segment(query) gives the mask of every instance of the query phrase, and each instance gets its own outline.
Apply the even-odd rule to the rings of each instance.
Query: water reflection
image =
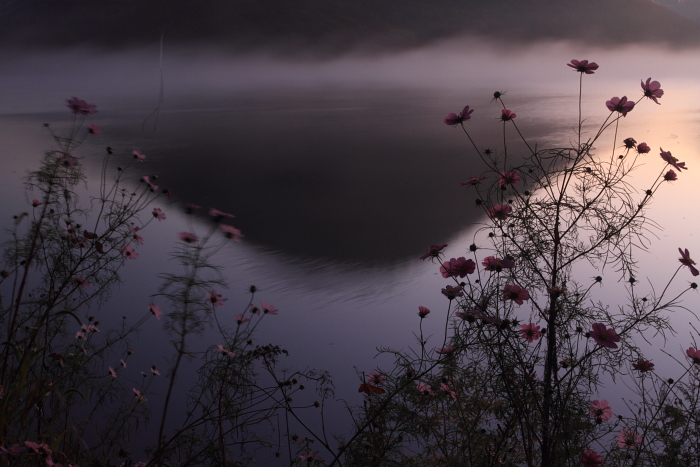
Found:
[[[58,67],[58,57],[45,60],[49,71],[56,66],[55,82],[45,68],[40,79],[32,76],[30,67],[42,57],[28,57],[7,77],[16,92],[4,108],[16,113],[23,98],[31,112],[2,117],[1,131],[3,164],[0,213],[4,220],[27,207],[27,200],[17,190],[20,176],[52,142],[40,126],[45,120],[64,125],[68,116],[60,108],[64,99],[76,94],[100,105],[95,121],[104,129],[102,140],[92,140],[85,152],[97,156],[108,143],[127,156],[134,147],[148,155],[144,173],[158,173],[160,185],[171,188],[179,200],[237,214],[234,223],[247,236],[244,244],[227,246],[218,257],[230,282],[225,320],[232,327],[233,315],[245,309],[249,298],[244,291],[253,283],[261,289],[260,297],[281,310],[261,328],[259,343],[275,342],[291,350],[288,364],[329,369],[335,375],[339,395],[355,402],[356,379],[353,366],[365,371],[389,361],[373,359],[377,346],[407,347],[418,325],[417,306],[423,305],[434,311],[423,327],[436,346],[441,342],[447,301],[438,292],[445,284],[435,265],[416,259],[432,243],[449,242],[448,255],[460,256],[474,240],[474,224],[483,219],[474,204],[473,194],[457,184],[484,169],[461,131],[444,126],[442,117],[468,104],[477,109],[468,125],[480,148],[502,146],[497,119],[499,108],[489,100],[494,85],[505,92],[509,108],[517,113],[521,131],[541,146],[569,144],[576,116],[576,75],[564,66],[575,54],[561,45],[552,45],[500,57],[485,50],[459,52],[452,49],[414,52],[374,61],[355,58],[302,65],[237,58],[209,63],[201,75],[176,57],[173,66],[182,73],[166,72],[166,101],[154,133],[140,131],[143,120],[151,111],[143,88],[124,85],[101,88],[99,66],[90,70],[79,64],[77,74]],[[652,75],[666,91],[660,106],[645,101],[623,120],[618,140],[630,136],[654,149],[635,176],[632,186],[643,191],[663,166],[656,149],[670,150],[691,168],[657,194],[649,215],[665,229],[649,232],[648,252],[640,254],[638,291],[666,280],[675,271],[678,246],[700,252],[695,233],[698,223],[693,204],[700,194],[700,157],[695,150],[700,142],[700,114],[691,104],[700,93],[687,68],[687,55],[648,51],[657,62],[616,64],[629,50],[589,51],[577,57],[596,59],[602,68],[584,84],[590,91],[584,101],[585,131],[592,131],[607,114],[603,103],[614,95],[640,96],[637,80]],[[179,231],[190,229],[179,205],[161,204],[169,220],[150,226],[138,265],[128,264],[125,273],[129,280],[102,313],[101,321],[117,323],[123,315],[134,321],[144,314]],[[143,331],[149,340],[136,346],[134,382],[153,363],[167,369],[168,342],[158,321],[150,320]],[[676,328],[685,330],[665,347],[676,356],[687,345],[689,312],[680,310],[670,316]],[[99,58],[105,67],[113,60],[120,70],[130,68],[143,78],[144,52]],[[615,308],[626,286],[611,279],[595,297]],[[200,349],[219,343],[211,332],[195,340]],[[652,340],[649,357],[662,362],[661,340]],[[600,155],[614,152],[610,138],[597,145]],[[38,100],[30,97],[38,81],[46,82]],[[509,139],[510,152],[525,155],[523,146]],[[691,312],[696,309],[697,295],[689,294],[686,304]],[[681,290],[691,278],[681,276],[674,289]],[[237,69],[228,85],[223,70]],[[537,58],[543,64],[535,69],[527,65]],[[584,281],[593,271],[583,271],[579,280]]]

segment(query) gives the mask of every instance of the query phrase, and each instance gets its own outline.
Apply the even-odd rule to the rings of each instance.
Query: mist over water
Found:
[[[508,49],[465,38],[389,56],[353,54],[322,60],[309,57],[284,60],[264,52],[233,56],[210,50],[163,47],[164,102],[155,115],[160,87],[159,46],[111,53],[85,49],[32,53],[4,50],[13,65],[0,71],[5,93],[0,94],[0,154],[4,167],[0,191],[7,202],[0,206],[2,219],[29,208],[25,197],[17,191],[19,178],[52,143],[41,123],[50,122],[58,131],[71,123],[63,102],[74,95],[97,105],[99,113],[90,119],[104,130],[81,151],[90,170],[97,168],[106,145],[116,148],[115,166],[137,148],[147,155],[142,174],[158,174],[160,186],[172,189],[178,203],[157,202],[169,218],[148,231],[138,264],[126,265],[126,283],[102,313],[117,320],[124,314],[135,321],[145,312],[178,232],[190,229],[179,205],[190,202],[236,214],[233,224],[246,235],[244,244],[227,246],[219,256],[229,283],[226,321],[247,306],[246,288],[253,283],[262,289],[259,298],[280,308],[261,330],[260,343],[275,342],[290,350],[290,364],[328,369],[335,376],[339,395],[357,403],[355,365],[363,372],[389,362],[373,360],[377,346],[410,346],[418,325],[417,306],[433,309],[423,328],[440,347],[447,304],[439,289],[449,283],[438,274],[438,266],[417,259],[430,244],[448,242],[447,258],[464,255],[471,242],[484,214],[474,205],[474,193],[458,185],[484,169],[461,129],[447,127],[441,119],[467,105],[476,110],[466,125],[479,148],[503,148],[499,105],[491,102],[493,91],[506,91],[504,98],[527,140],[539,147],[568,145],[575,137],[579,76],[565,65],[571,58],[594,60],[601,66],[596,75],[584,77],[584,132],[593,132],[608,114],[604,101],[624,94],[635,101],[641,94],[639,80],[652,76],[666,92],[659,106],[645,100],[621,122],[617,143],[630,136],[653,147],[633,186],[642,191],[662,167],[657,148],[671,151],[691,169],[660,191],[649,214],[664,230],[651,230],[647,253],[640,253],[639,289],[662,282],[675,272],[678,246],[700,251],[692,205],[700,194],[699,113],[694,104],[700,96],[697,51],[673,52],[636,47],[601,50],[570,43],[551,43]],[[166,369],[167,340],[156,321],[147,323],[150,350],[136,348],[145,369],[153,362]],[[597,297],[614,307],[625,292],[625,285],[610,280]],[[689,335],[684,331],[666,345],[672,354],[687,346]],[[686,329],[691,315],[681,311],[671,316],[678,329]],[[509,136],[509,154],[526,155],[525,146]],[[613,149],[612,140],[603,140],[597,150],[607,157]],[[697,295],[689,294],[685,302],[691,312],[697,309]],[[198,341],[204,347],[218,344],[209,333]],[[657,346],[649,355],[660,361],[664,358]],[[688,282],[684,276],[674,287],[682,290]]]

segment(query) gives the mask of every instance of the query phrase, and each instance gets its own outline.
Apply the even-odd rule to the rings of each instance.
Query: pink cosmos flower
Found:
[[[572,68],[576,71],[587,74],[593,74],[596,69],[600,68],[598,64],[594,62],[588,62],[588,60],[583,60],[579,61],[579,60],[572,59],[570,63],[566,65]]]
[[[590,407],[590,416],[595,419],[600,419],[604,422],[608,420],[613,417],[613,412],[607,400],[592,400]]]
[[[677,179],[677,174],[671,169],[665,174],[664,175],[664,180],[667,181],[676,181]]]
[[[465,186],[469,185],[471,186],[475,186],[479,185],[481,181],[488,179],[490,177],[484,176],[479,178],[477,177],[472,177],[466,182],[460,182],[460,186]]]
[[[441,355],[449,355],[453,353],[457,350],[457,348],[453,346],[447,346],[449,347],[445,347],[436,349],[436,353],[440,354]]]
[[[642,440],[642,436],[636,433],[636,431],[626,429],[622,429],[620,433],[616,437],[617,442],[617,446],[621,448],[633,449],[637,449],[641,444]]]
[[[246,322],[250,321],[250,319],[246,318],[245,318],[243,314],[239,314],[234,316],[234,320],[236,321],[238,325],[240,325]]]
[[[38,443],[32,442],[28,440],[24,442],[24,445],[28,448],[32,450],[36,453],[40,453],[40,448],[41,450],[44,445],[43,443]]]
[[[225,225],[221,225],[220,227],[224,235],[228,239],[232,239],[236,243],[240,243],[240,239],[244,236],[241,231],[231,226]]]
[[[623,144],[625,148],[630,149],[635,148],[636,142],[637,141],[630,137],[623,140]]]
[[[192,244],[198,242],[198,238],[195,234],[187,232],[180,232],[179,234],[179,238],[180,240],[186,242],[184,243]]]
[[[144,176],[140,179],[147,184],[152,192],[154,192],[158,190],[158,186],[152,183],[149,176]]]
[[[90,285],[87,281],[82,278],[82,276],[75,275],[73,276],[72,277],[73,281],[77,284],[78,287],[82,288],[86,288]]]
[[[440,390],[445,392],[448,395],[454,400],[458,399],[457,398],[456,392],[450,389],[448,385],[444,383],[440,383]]]
[[[603,462],[603,458],[596,451],[586,450],[583,453],[581,460],[581,464],[585,467],[597,467],[601,466]]]
[[[135,388],[132,388],[133,393],[134,391],[136,401],[142,404],[146,402],[147,401],[146,397],[142,395],[140,391]]]
[[[420,382],[418,382],[416,386],[416,387],[421,394],[434,396],[434,393],[430,385]]]
[[[498,182],[500,186],[512,185],[516,185],[522,179],[516,171],[505,172],[501,173],[501,176]]]
[[[120,365],[124,368],[128,367],[127,366],[126,362],[122,359],[120,359]]]
[[[626,117],[626,114],[634,109],[635,103],[631,101],[628,101],[626,96],[621,97],[623,98],[614,97],[610,100],[605,102],[608,109],[612,112],[616,111],[620,113],[624,117]]]
[[[143,245],[144,243],[143,239],[137,232],[141,229],[137,226],[130,226],[130,231],[131,229],[133,239],[139,244]]]
[[[643,360],[638,360],[637,362],[632,364],[632,368],[635,370],[642,372],[640,373],[645,373],[653,370],[654,366],[655,366],[651,361]]]
[[[84,333],[81,331],[77,331],[74,337],[79,340],[84,340],[86,339]]]
[[[220,221],[224,219],[225,218],[232,218],[236,217],[230,214],[226,213],[225,213],[213,208],[212,207],[209,211],[209,215],[215,218],[216,221]]]
[[[427,251],[426,249],[426,253],[421,256],[420,259],[423,260],[430,257],[431,258],[437,258],[442,250],[448,245],[446,244],[442,244],[440,245],[431,245],[431,246]]]
[[[223,347],[224,346],[220,344],[215,347],[217,347],[217,351],[229,357],[234,357],[235,355],[236,354]]]
[[[513,284],[506,284],[504,288],[504,292],[503,297],[506,300],[512,300],[519,305],[522,305],[525,300],[529,300],[530,298],[529,292],[525,289],[517,285]]]
[[[212,289],[211,292],[207,292],[206,294],[208,298],[207,299],[207,303],[209,303],[214,307],[222,307],[227,300],[227,299],[222,298],[222,294],[217,294],[215,289]]]
[[[463,290],[462,292],[462,287],[458,286],[452,286],[448,285],[443,289],[441,289],[441,293],[446,296],[449,300],[453,300],[457,297],[463,297],[464,295]]]
[[[57,161],[58,165],[65,167],[71,167],[75,166],[79,162],[75,158],[68,154],[63,154]]]
[[[132,152],[134,159],[138,160],[138,161],[142,162],[145,160],[146,156],[138,150],[136,149],[135,148]]]
[[[263,311],[264,314],[277,315],[279,310],[274,307],[274,305],[266,303],[261,301],[260,303],[260,307]]]
[[[440,272],[444,278],[453,277],[458,277],[463,278],[470,274],[474,273],[476,265],[473,260],[461,257],[456,259],[452,258],[448,261],[444,262],[442,266],[440,266]]]
[[[185,205],[185,213],[188,214],[194,214],[197,210],[201,209],[201,206],[195,205],[191,203],[189,203]]]
[[[522,324],[520,332],[522,338],[528,341],[528,343],[532,343],[534,340],[538,340],[542,337],[542,333],[540,331],[540,326],[536,326],[534,323]]]
[[[483,260],[482,264],[486,271],[491,271],[500,272],[504,269],[512,269],[515,265],[514,261],[507,259],[496,258],[492,256],[488,256]]]
[[[601,323],[594,323],[592,326],[592,330],[588,332],[598,345],[608,348],[613,349],[618,347],[616,343],[621,341],[620,337],[616,335],[616,331],[612,328],[606,329],[605,325]]]
[[[90,124],[88,127],[88,133],[93,135],[98,136],[100,133],[101,135],[101,130],[98,126],[94,124]]]
[[[641,81],[641,85],[644,95],[658,104],[657,98],[661,98],[665,92],[660,88],[660,83],[657,81],[651,81],[651,78],[647,78],[646,83],[643,81]]]
[[[487,216],[492,219],[504,220],[511,214],[512,210],[511,206],[507,204],[501,205],[495,205],[487,212]]]
[[[35,208],[43,204],[38,200],[37,199],[33,199],[31,203],[34,208],[35,206]]]
[[[376,386],[383,385],[387,380],[387,378],[383,375],[379,373],[372,371],[367,379],[368,383]]]
[[[424,318],[432,311],[427,308],[422,306],[419,306],[418,309],[419,309],[418,314],[422,320]]]
[[[644,154],[649,153],[651,149],[650,148],[646,143],[643,142],[638,144],[636,149],[639,154]]]
[[[138,258],[139,254],[129,245],[124,245],[121,250],[123,255],[124,256],[129,259],[134,259]]]
[[[686,351],[687,356],[692,359],[693,363],[697,365],[700,365],[700,349],[696,350],[695,348],[691,347]]]
[[[153,363],[150,369],[151,373],[155,376],[159,376],[160,374],[160,373],[157,366],[154,364]]]
[[[661,152],[660,155],[663,160],[675,168],[680,171],[683,170],[687,170],[687,167],[685,167],[685,162],[678,162],[677,158],[673,157],[670,151],[664,151],[660,147]]]
[[[502,109],[502,111],[501,120],[505,122],[508,121],[512,120],[517,117],[517,115],[509,110],[507,109]]]
[[[76,115],[88,115],[92,114],[97,113],[95,105],[89,104],[87,102],[76,97],[72,97],[74,98],[67,100],[67,107]]]
[[[693,276],[698,276],[700,273],[694,266],[697,263],[690,258],[688,249],[685,249],[684,253],[679,247],[679,252],[682,256],[679,260],[683,265],[688,266]]]
[[[109,368],[108,366],[108,371],[110,376],[114,378],[118,377],[117,376],[117,374],[115,370],[110,366]]]
[[[444,118],[444,123],[450,126],[455,126],[461,124],[465,121],[470,119],[471,112],[472,114],[474,109],[470,110],[469,106],[465,106],[463,110],[458,115],[454,113],[450,113]]]
[[[167,219],[165,215],[160,208],[154,208],[153,212],[152,213],[153,217],[155,217],[159,221]]]
[[[148,305],[148,311],[149,311],[160,321],[160,317],[163,313],[159,305],[157,305],[152,303]]]

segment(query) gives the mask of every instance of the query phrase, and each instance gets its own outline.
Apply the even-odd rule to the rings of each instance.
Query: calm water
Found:
[[[226,57],[213,51],[165,50],[163,63],[165,99],[157,118],[147,118],[157,103],[160,77],[157,48],[108,54],[85,50],[29,55],[7,50],[17,65],[0,73],[5,92],[0,98],[0,157],[3,163],[0,214],[4,219],[28,207],[18,179],[52,143],[41,124],[49,120],[57,129],[69,124],[64,99],[75,95],[99,106],[94,120],[104,132],[82,152],[98,156],[108,144],[127,156],[136,147],[148,156],[143,173],[158,173],[160,185],[170,187],[180,203],[190,202],[236,214],[235,225],[246,234],[246,242],[225,248],[218,256],[230,281],[225,320],[242,311],[247,303],[246,288],[253,283],[262,290],[259,299],[275,304],[281,314],[267,318],[258,341],[278,343],[291,351],[289,365],[327,369],[335,376],[339,396],[358,404],[355,367],[364,372],[389,361],[373,360],[378,346],[406,347],[418,326],[417,307],[422,304],[435,312],[424,323],[438,345],[446,303],[438,290],[446,284],[435,266],[417,259],[429,244],[449,242],[448,255],[460,256],[473,241],[474,226],[482,221],[468,192],[457,183],[482,171],[463,134],[442,124],[444,116],[468,104],[476,109],[468,126],[480,147],[501,147],[498,105],[489,101],[494,90],[506,91],[506,103],[518,116],[519,126],[532,143],[564,145],[574,138],[578,77],[565,64],[572,58],[596,60],[601,70],[585,80],[584,115],[591,127],[606,117],[605,101],[613,96],[640,96],[639,79],[653,76],[666,91],[661,107],[645,101],[624,120],[620,136],[647,142],[654,149],[635,177],[635,187],[642,191],[663,167],[657,149],[670,150],[691,168],[656,196],[650,215],[662,228],[649,236],[649,251],[640,255],[640,275],[657,284],[676,270],[679,245],[698,253],[696,202],[700,193],[700,115],[694,104],[700,96],[695,54],[633,49],[589,50],[579,45],[553,44],[512,52],[472,43],[454,43],[389,57],[345,57],[319,63],[313,60],[279,61],[260,56]],[[189,230],[178,204],[158,203],[168,216],[167,222],[149,226],[137,265],[126,265],[128,280],[102,312],[104,321],[140,317],[158,285],[157,274],[169,267],[165,261],[179,231]],[[133,379],[153,362],[167,369],[168,344],[159,322],[151,319],[143,329],[149,344],[138,343]],[[615,307],[625,287],[609,281],[596,298]],[[666,343],[666,351],[677,355],[690,344],[687,330]],[[681,331],[693,316],[681,310],[671,317]],[[196,340],[201,348],[218,343],[209,333]],[[697,295],[690,294],[685,303],[690,311],[697,310]],[[682,274],[676,288],[686,287],[690,275]],[[659,340],[650,355],[661,362]],[[612,147],[601,142],[600,153],[607,154]],[[511,141],[510,150],[518,154],[522,147]],[[334,421],[341,430],[346,422]]]

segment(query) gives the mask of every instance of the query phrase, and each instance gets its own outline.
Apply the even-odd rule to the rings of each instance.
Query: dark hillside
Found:
[[[199,0],[195,2],[178,0],[4,0],[0,5],[0,42],[7,45],[60,46],[87,44],[111,48],[151,43],[164,33],[169,43],[213,42],[236,49],[287,43],[296,46],[313,46],[331,51],[363,44],[389,47],[408,47],[463,34],[482,36],[513,44],[548,39],[568,39],[600,44],[637,42],[662,43],[680,47],[700,45],[700,25],[650,0],[316,0]]]

